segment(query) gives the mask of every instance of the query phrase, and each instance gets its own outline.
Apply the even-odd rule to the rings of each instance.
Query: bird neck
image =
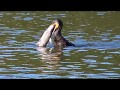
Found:
[[[60,31],[59,34],[56,35],[55,38],[57,41],[61,39],[62,38],[64,37],[62,35]]]

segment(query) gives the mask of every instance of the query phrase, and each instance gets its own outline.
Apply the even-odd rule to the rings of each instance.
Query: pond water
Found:
[[[2,11],[0,14],[0,79],[45,79],[52,78],[50,79],[61,78],[76,79],[80,78],[84,79],[91,78],[105,79],[114,78],[120,78],[120,22],[120,12],[112,11]],[[62,49],[56,49],[49,42],[46,48],[41,48],[36,46],[37,41],[38,41],[42,34],[48,27],[55,18],[58,18],[62,20],[64,25],[62,31],[63,36],[69,41],[75,44],[75,47],[66,47]]]

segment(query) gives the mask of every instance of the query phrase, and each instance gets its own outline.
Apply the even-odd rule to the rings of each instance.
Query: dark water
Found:
[[[120,12],[110,11],[101,12],[90,11],[86,12],[78,11],[36,11],[32,12],[28,11],[8,11],[10,12],[4,11],[6,12],[0,12],[0,68],[0,79],[41,79],[46,78],[44,79],[51,78],[81,78],[85,79],[90,78],[103,78],[107,79],[112,78],[120,78],[120,22]],[[36,42],[39,40],[41,33],[43,33],[46,28],[50,25],[52,20],[57,19],[55,18],[59,18],[63,21],[64,25],[62,32],[65,38],[76,45],[76,47],[66,47],[62,49],[60,48],[55,48],[49,43],[46,48],[41,48],[36,46]]]

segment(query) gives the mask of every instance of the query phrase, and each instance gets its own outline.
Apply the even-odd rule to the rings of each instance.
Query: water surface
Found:
[[[102,78],[106,79],[113,78],[120,78],[120,22],[120,12],[110,11],[106,11],[102,12],[98,11],[87,11],[89,12],[81,11],[8,11],[0,12],[0,37],[1,35],[0,42],[0,79],[42,79],[53,78],[51,79],[60,78],[66,78],[73,79],[80,78],[84,79],[91,78],[96,78],[100,79]],[[54,48],[49,42],[46,48],[41,48],[36,46],[36,42],[38,41],[42,34],[47,28],[55,18],[60,18],[63,22],[64,26],[62,32],[63,36],[68,40],[76,45],[76,47]]]

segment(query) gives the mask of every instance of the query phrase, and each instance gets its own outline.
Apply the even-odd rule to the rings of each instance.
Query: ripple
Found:
[[[87,76],[86,74],[87,78],[95,78],[99,79],[97,78],[101,79],[106,78],[107,79],[109,77],[101,74],[87,74]]]
[[[107,52],[109,53],[116,54],[120,54],[120,51],[116,51],[112,52]]]
[[[87,52],[89,50],[84,50],[86,49],[82,50],[77,50],[77,52]]]
[[[105,56],[104,59],[110,59],[114,57],[111,56]]]
[[[80,69],[80,66],[70,65],[65,65],[68,67],[74,69]]]
[[[93,69],[96,70],[103,71],[107,71],[109,69],[104,69],[100,68],[102,69]]]
[[[97,67],[97,65],[88,65],[88,67]]]
[[[102,73],[100,74],[107,76],[111,76],[108,78],[120,78],[120,74],[116,73]]]
[[[120,35],[114,35],[116,36],[112,38],[119,39],[120,39]]]
[[[90,59],[83,59],[82,58],[83,62],[90,64],[96,64],[97,63],[96,60]]]
[[[16,55],[0,55],[1,58],[6,57],[11,57]]]
[[[99,64],[107,64],[112,65],[114,63],[106,62],[102,62]]]
[[[102,16],[106,14],[108,12],[97,12],[98,17],[99,16]]]
[[[91,55],[87,55],[87,56],[84,57],[97,57],[99,56]]]
[[[111,68],[114,70],[120,70],[120,68]]]
[[[22,20],[29,21],[34,19],[31,17],[27,17]]]

